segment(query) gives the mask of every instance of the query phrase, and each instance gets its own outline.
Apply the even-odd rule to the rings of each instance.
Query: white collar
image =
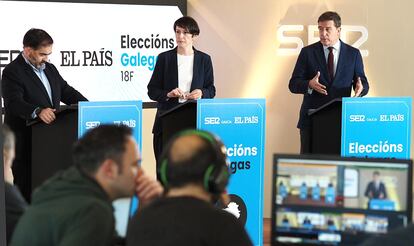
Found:
[[[333,47],[334,49],[334,50],[338,51],[340,48],[341,42],[339,39],[334,45],[330,46],[326,46],[324,45],[323,47],[325,50],[329,48],[329,47]]]

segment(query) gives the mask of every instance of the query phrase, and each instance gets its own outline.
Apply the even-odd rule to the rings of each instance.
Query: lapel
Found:
[[[177,46],[173,51],[171,57],[171,63],[170,70],[171,74],[167,77],[170,77],[171,75],[172,81],[174,83],[174,87],[172,88],[178,88],[178,70],[177,53]]]
[[[331,84],[329,77],[327,65],[324,53],[323,46],[319,41],[318,44],[315,50],[314,49],[314,54],[318,61],[320,70],[321,76],[325,85]]]
[[[196,82],[197,81],[198,81],[199,70],[201,66],[201,58],[199,53],[196,49],[192,48],[194,49],[194,54],[193,71],[193,75],[190,92],[197,88],[194,87],[197,87]]]
[[[49,64],[47,63],[46,62],[46,66],[44,71],[49,82],[51,89],[52,104],[52,106],[61,104],[59,103],[61,102],[56,100],[59,99],[55,96],[57,95],[56,92],[57,91],[56,84],[52,82],[55,81],[54,77]]]
[[[340,78],[340,74],[342,71],[345,64],[345,58],[347,50],[347,48],[345,44],[340,40],[338,41],[342,42],[340,44],[340,53],[338,59],[337,68],[336,66],[336,71],[334,79],[333,83],[334,82],[335,82],[337,78]]]
[[[32,81],[28,81],[29,83],[33,82],[42,92],[43,95],[51,105],[53,105],[52,102],[51,102],[45,87],[42,82],[33,70],[33,68],[28,64],[26,62],[22,54],[20,54],[21,58],[20,62],[22,63],[26,74],[31,80]]]

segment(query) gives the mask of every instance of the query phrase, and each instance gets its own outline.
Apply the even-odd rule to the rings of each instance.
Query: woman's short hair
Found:
[[[174,31],[175,31],[177,26],[182,28],[186,30],[191,34],[194,36],[195,35],[199,35],[200,31],[199,27],[197,23],[193,18],[188,16],[184,16],[176,20],[174,24]]]

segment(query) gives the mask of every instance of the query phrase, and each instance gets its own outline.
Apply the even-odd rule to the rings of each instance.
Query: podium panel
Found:
[[[341,151],[341,129],[342,123],[341,119],[342,111],[342,99],[335,99],[315,110],[310,110],[309,115],[311,119],[311,140],[310,146],[312,155],[313,154],[340,155]]]
[[[342,109],[342,141],[341,156],[347,156],[370,157],[381,158],[394,158],[409,159],[411,151],[410,147],[411,143],[411,123],[412,99],[409,97],[374,97],[370,98],[344,98]]]
[[[57,171],[65,169],[72,165],[72,145],[77,139],[77,123],[78,119],[77,106],[63,107],[56,115],[56,120],[49,125],[37,120],[30,123],[32,134],[31,144],[32,148],[31,154],[32,174],[32,178],[31,182],[32,186],[32,191],[47,179],[54,175]]]
[[[163,144],[165,145],[173,135],[182,130],[189,129],[199,129],[206,130],[218,135],[223,141],[227,148],[227,155],[229,159],[229,170],[232,174],[228,188],[228,190],[231,201],[228,207],[223,207],[226,211],[231,211],[236,214],[240,223],[244,225],[254,244],[255,245],[262,245],[263,237],[263,181],[264,159],[265,133],[265,113],[266,111],[264,99],[202,99],[195,101],[188,101],[175,107],[168,111],[161,114],[163,134]]]
[[[265,99],[258,98],[258,99],[245,98],[241,99],[231,98],[226,99],[204,99],[198,100],[197,111],[197,128],[209,131],[218,135],[226,146],[230,172],[232,173],[228,187],[228,192],[231,202],[224,209],[231,212],[237,216],[240,223],[244,226],[254,245],[263,245],[263,184],[265,145],[266,104]]]
[[[188,101],[175,107],[167,111],[160,115],[162,123],[163,134],[162,137],[163,146],[165,146],[171,138],[178,132],[187,129],[196,129],[196,123],[197,101]]]

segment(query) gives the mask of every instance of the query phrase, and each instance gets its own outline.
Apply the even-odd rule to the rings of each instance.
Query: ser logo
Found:
[[[204,120],[204,124],[207,125],[221,124],[220,123],[220,118],[218,117],[206,117]]]
[[[85,123],[85,128],[87,129],[91,129],[96,127],[100,125],[100,122],[98,121],[88,121],[86,122]]]
[[[365,122],[365,115],[350,115],[350,119],[349,117],[350,122]]]
[[[303,32],[304,28],[304,25],[280,25],[277,31],[277,39],[280,44],[280,46],[277,51],[277,55],[285,56],[289,56],[298,55],[304,46],[304,41],[298,36],[294,36],[294,34],[298,35],[297,32]],[[359,35],[359,38],[353,43],[348,43],[356,48],[360,48],[368,39],[368,32],[367,28],[363,26],[347,25],[341,25],[341,40],[347,43],[348,36],[355,35]],[[308,37],[307,44],[311,44],[319,41],[318,26],[316,25],[309,25],[307,28]],[[365,49],[360,50],[362,56],[364,57],[369,55],[369,51]]]

